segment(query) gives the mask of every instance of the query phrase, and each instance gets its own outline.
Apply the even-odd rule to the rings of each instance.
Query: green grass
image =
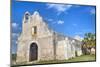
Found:
[[[62,63],[67,63],[71,62],[69,63],[74,62],[78,62],[91,61],[95,61],[96,59],[95,60],[95,55],[83,55],[78,57],[67,59],[69,60],[55,60],[45,61],[41,61],[29,64],[24,64],[11,66],[14,67],[19,66],[23,66],[24,65],[25,66],[32,65],[45,64],[49,64]]]
[[[84,61],[95,61],[96,59],[95,60],[95,55],[84,55],[82,56],[76,57],[72,59],[66,60],[66,62],[71,62]]]
[[[70,62],[75,62],[88,61],[95,61],[96,59],[95,60],[95,55],[84,55],[77,57],[66,60],[57,60],[45,61],[40,61],[35,64],[43,64],[56,63],[63,63],[67,62],[65,63]]]

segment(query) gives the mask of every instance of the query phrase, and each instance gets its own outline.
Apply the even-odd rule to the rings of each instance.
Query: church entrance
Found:
[[[38,59],[38,47],[36,43],[32,43],[30,46],[30,52],[29,57],[29,61],[33,61]]]

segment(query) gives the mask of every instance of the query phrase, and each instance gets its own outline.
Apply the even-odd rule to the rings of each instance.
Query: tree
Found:
[[[95,47],[96,44],[95,34],[92,33],[86,33],[85,36],[82,42],[83,42],[82,47],[84,49],[84,52],[87,52],[90,53],[90,51],[92,47]],[[86,53],[85,54],[86,54]]]

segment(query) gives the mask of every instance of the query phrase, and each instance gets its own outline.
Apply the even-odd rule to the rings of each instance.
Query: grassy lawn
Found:
[[[84,55],[82,56],[76,57],[72,59],[66,60],[66,62],[70,62],[83,61],[95,61],[95,55]]]
[[[68,62],[72,62],[81,61],[95,61],[96,59],[95,60],[95,55],[85,55],[78,57],[68,60]]]
[[[45,61],[41,61],[29,64],[21,64],[22,67],[24,65],[25,66],[32,65],[45,64],[52,64],[59,63],[63,63],[76,62],[89,61],[95,61],[96,59],[95,60],[95,55],[84,55],[77,57],[66,60],[57,60]],[[15,66],[11,66],[14,67],[20,66],[21,65],[13,65]]]
[[[42,61],[35,63],[38,64],[42,64],[55,63],[61,63],[74,62],[87,61],[95,61],[96,59],[95,60],[95,55],[83,55],[78,57],[77,57],[66,60],[59,60],[61,61],[57,60],[46,61]]]

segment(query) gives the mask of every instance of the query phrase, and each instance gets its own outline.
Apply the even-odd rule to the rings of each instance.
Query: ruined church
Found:
[[[42,17],[39,13],[40,12],[35,11],[32,15],[28,12],[25,13],[23,18],[22,25],[22,31],[19,37],[18,36],[17,45],[17,55],[16,62],[19,63],[25,62],[23,63],[33,62],[34,64],[34,61],[42,61],[57,60],[65,60],[76,57],[77,56],[83,55],[82,54],[81,45],[81,41],[75,39],[68,36],[63,35],[57,32],[56,32],[48,26],[48,24],[44,21]]]

